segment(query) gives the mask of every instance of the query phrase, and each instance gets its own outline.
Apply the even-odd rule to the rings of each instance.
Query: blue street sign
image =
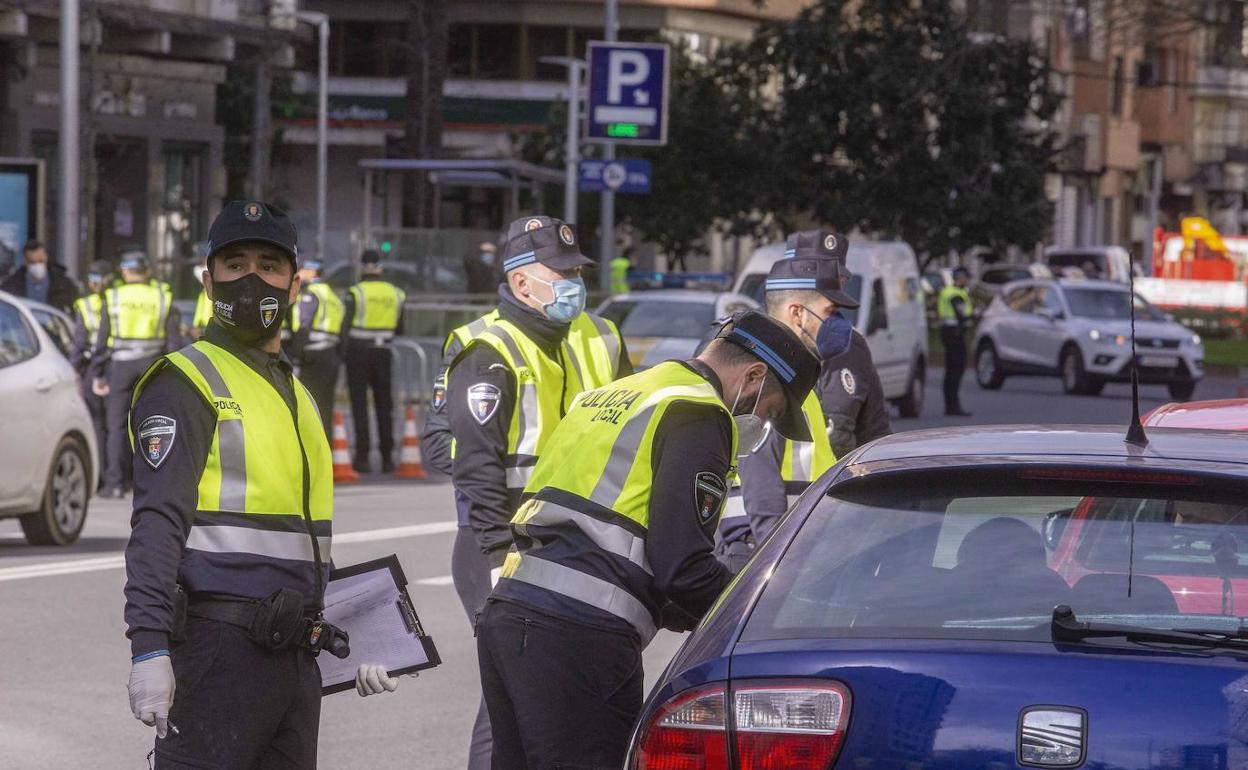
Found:
[[[614,43],[590,41],[588,47],[589,70],[587,136],[588,141],[607,141],[624,144],[665,145],[667,138],[667,117],[670,56],[668,45],[652,43]]]
[[[646,194],[650,192],[651,162],[644,159],[618,159],[610,162],[599,160],[581,160],[579,167],[579,189],[584,192],[599,192],[608,189],[621,193]]]

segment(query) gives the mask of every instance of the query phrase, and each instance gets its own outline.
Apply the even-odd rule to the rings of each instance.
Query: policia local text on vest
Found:
[[[425,456],[436,468],[453,474],[459,525],[452,560],[452,572],[457,592],[471,621],[475,620],[490,592],[490,569],[500,567],[511,540],[508,524],[517,507],[522,490],[549,437],[577,395],[632,372],[623,342],[614,324],[583,310],[583,285],[576,273],[591,260],[581,255],[574,230],[558,220],[542,216],[514,221],[502,253],[509,283],[499,287],[499,308],[449,334],[444,349],[444,362],[424,431]],[[490,766],[490,732],[483,702],[473,730],[468,770],[481,770]]]
[[[99,317],[90,369],[93,392],[104,399],[106,437],[102,462],[102,497],[121,498],[131,483],[131,450],[127,437],[127,419],[132,393],[139,378],[159,356],[181,345],[177,312],[172,303],[172,294],[167,285],[153,280],[146,256],[140,252],[128,252],[119,264],[124,284],[105,289],[103,295],[103,311]]]
[[[352,287],[344,300],[343,334],[347,337],[346,362],[347,381],[351,404],[354,429],[354,469],[362,474],[371,472],[370,458],[371,442],[368,407],[368,394],[371,390],[376,418],[382,473],[393,472],[394,423],[392,381],[393,359],[389,343],[402,331],[402,309],[407,296],[403,290],[382,278],[381,254],[374,250],[367,250],[361,255],[362,279]]]
[[[478,654],[495,742],[495,768],[622,767],[630,733],[642,703],[642,650],[659,628],[692,629],[732,577],[712,554],[713,538],[738,446],[755,443],[769,419],[790,438],[809,439],[799,407],[817,376],[817,362],[787,329],[760,314],[751,312],[737,316],[697,359],[668,362],[581,395],[549,439],[511,525],[515,544],[478,626]]]
[[[215,313],[201,340],[159,360],[144,374],[135,391],[129,428],[136,452],[133,528],[126,552],[127,572],[125,616],[131,645],[130,705],[135,717],[157,727],[156,767],[315,768],[322,682],[314,653],[345,653],[343,635],[319,619],[331,556],[333,497],[331,452],[310,393],[293,375],[277,339],[282,316],[294,295],[295,230],[283,213],[263,203],[228,203],[210,228],[210,280]],[[361,667],[356,687],[363,695],[396,686],[372,665]]]

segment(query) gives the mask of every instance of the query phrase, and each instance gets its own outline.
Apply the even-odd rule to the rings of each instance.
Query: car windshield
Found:
[[[1248,610],[1248,504],[1192,500],[1161,494],[1155,497],[1055,496],[976,492],[942,494],[934,483],[932,491],[865,492],[820,500],[777,567],[744,631],[743,640],[862,637],[1049,641],[1053,607],[1069,604],[1078,618],[1170,629],[1236,629]]]
[[[715,318],[715,305],[709,302],[691,302],[644,299],[640,300],[624,300],[613,302],[604,309],[603,315],[617,324],[624,337],[677,337],[701,339],[707,334]]]
[[[1073,316],[1102,320],[1128,320],[1130,316],[1130,307],[1128,303],[1129,292],[1107,289],[1083,288],[1065,288],[1065,295]],[[1140,296],[1135,294],[1135,306],[1137,320],[1161,321],[1165,319],[1164,315]]]

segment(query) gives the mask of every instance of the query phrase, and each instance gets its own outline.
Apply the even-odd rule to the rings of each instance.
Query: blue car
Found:
[[[1248,437],[1230,432],[1150,429],[1147,447],[1126,443],[1117,427],[1014,427],[925,430],[889,437],[857,450],[809,488],[669,664],[643,709],[630,749],[628,770],[873,770],[1051,768],[1181,768],[1198,770],[1248,767]]]

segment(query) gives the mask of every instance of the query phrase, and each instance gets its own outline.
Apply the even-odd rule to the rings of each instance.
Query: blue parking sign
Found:
[[[667,116],[670,56],[668,45],[659,43],[614,43],[590,41],[588,47],[589,69],[587,140],[644,145],[665,145],[667,138]]]
[[[618,159],[610,162],[599,160],[581,160],[579,166],[579,189],[584,192],[600,192],[607,189],[620,193],[631,194],[645,194],[650,192],[651,166],[650,161],[645,159]]]

